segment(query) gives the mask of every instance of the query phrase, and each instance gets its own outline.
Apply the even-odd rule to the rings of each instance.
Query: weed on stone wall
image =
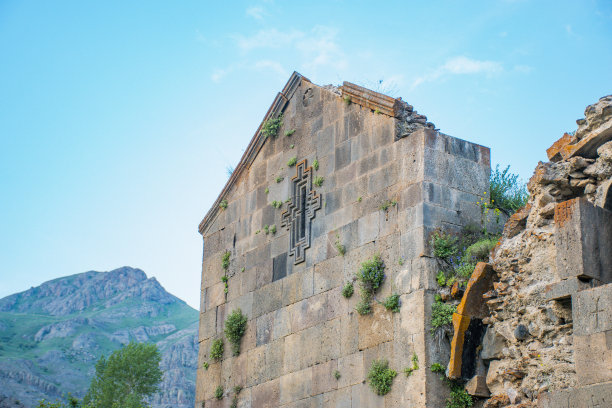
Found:
[[[324,179],[322,176],[316,176],[313,181],[313,184],[318,187],[321,187],[323,183]]]
[[[225,199],[224,199],[220,202],[219,207],[224,210],[227,209],[228,205],[228,201]]]
[[[284,179],[284,177],[278,176],[277,178],[276,176],[275,182],[277,183],[281,183]]]
[[[229,268],[230,264],[230,258],[231,254],[230,251],[227,251],[223,254],[222,259],[222,265],[223,269],[227,270]]]
[[[227,318],[225,324],[225,328],[224,330],[226,337],[232,346],[232,351],[234,356],[240,355],[240,342],[246,331],[247,323],[247,318],[242,312],[240,308],[233,311]]]
[[[396,313],[400,311],[400,306],[399,295],[395,293],[384,299],[382,303],[386,309],[394,313]]]
[[[506,213],[508,216],[513,214],[527,203],[529,196],[525,183],[518,180],[518,175],[509,172],[510,165],[503,170],[500,170],[499,163],[491,173],[490,178],[490,204],[494,207]]]
[[[419,369],[419,365],[418,363],[419,361],[416,352],[413,352],[412,361],[413,364],[412,367],[407,367],[403,370],[407,377],[409,377],[415,371]]]
[[[367,378],[372,389],[377,395],[386,395],[390,391],[393,380],[398,373],[388,367],[389,364],[387,360],[374,360],[369,370]]]
[[[436,298],[432,306],[432,311],[431,330],[432,336],[435,332],[437,328],[452,324],[452,315],[456,312],[457,308],[455,304],[447,303],[443,302],[440,296],[436,294]]]
[[[291,129],[286,131],[285,132],[285,136],[288,137],[289,137],[295,133],[296,129]]]
[[[275,200],[271,202],[271,206],[277,209],[281,207],[283,203],[282,201],[277,201]]]
[[[433,363],[431,366],[431,372],[442,374],[440,378],[450,389],[450,395],[446,402],[446,408],[468,408],[473,406],[473,399],[467,392],[459,381],[451,380],[445,376],[446,371],[446,367],[438,363]]]
[[[351,97],[347,95],[346,95],[343,97],[343,101],[347,107],[348,106],[351,105],[352,101]]]
[[[354,290],[353,283],[351,282],[347,282],[344,286],[342,290],[342,295],[347,299],[353,296]]]
[[[315,171],[318,171],[319,169],[319,163],[318,159],[315,159],[313,162],[313,167]]]
[[[224,346],[223,339],[220,338],[213,341],[211,346],[210,353],[210,358],[215,361],[219,361],[222,359],[224,351]]]
[[[372,311],[370,303],[374,294],[380,287],[385,277],[384,271],[385,267],[380,255],[375,255],[374,257],[362,263],[360,270],[357,274],[357,278],[360,283],[360,290],[361,300],[356,307],[357,312],[361,315],[369,314]]]
[[[222,387],[222,386],[218,385],[215,391],[215,398],[219,400],[221,400],[223,397],[224,391]]]
[[[379,207],[379,209],[383,211],[387,211],[390,207],[394,207],[397,205],[397,201],[393,200],[385,200]]]
[[[341,373],[337,370],[334,371],[334,376],[336,380],[339,380],[341,377]]]
[[[297,157],[295,156],[288,160],[287,165],[288,167],[292,167],[296,165],[297,161]]]
[[[281,113],[278,117],[269,119],[264,122],[262,129],[262,133],[264,138],[273,137],[275,138],[278,134],[278,130],[279,131],[283,124],[283,116]]]
[[[345,246],[340,243],[340,237],[337,233],[336,235],[336,239],[335,244],[336,249],[340,255],[344,256],[346,252],[346,250]]]
[[[234,395],[232,399],[232,404],[231,402],[230,408],[237,408],[238,406],[238,396],[242,390],[243,388],[242,386],[238,385],[233,388]]]

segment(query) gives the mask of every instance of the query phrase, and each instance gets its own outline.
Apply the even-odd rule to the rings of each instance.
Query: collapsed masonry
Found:
[[[566,134],[546,151],[551,162],[539,163],[528,185],[530,196],[528,204],[507,221],[501,241],[493,252],[491,265],[480,264],[474,273],[453,321],[455,333],[448,375],[468,380],[467,389],[472,395],[488,398],[483,407],[612,407],[612,96],[607,96],[587,108],[574,135]],[[488,325],[485,333],[475,338],[468,328],[472,320]],[[466,363],[474,360],[478,363],[466,368]]]

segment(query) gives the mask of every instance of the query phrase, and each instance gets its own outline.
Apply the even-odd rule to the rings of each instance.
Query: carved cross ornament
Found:
[[[312,168],[307,166],[306,159],[297,164],[296,169],[296,174],[292,179],[291,194],[291,198],[286,210],[282,214],[282,220],[281,227],[287,228],[290,232],[289,255],[294,257],[294,264],[298,264],[305,261],[305,250],[310,247],[311,226],[311,222],[315,215],[315,211],[321,209],[321,196],[316,194],[312,187]]]

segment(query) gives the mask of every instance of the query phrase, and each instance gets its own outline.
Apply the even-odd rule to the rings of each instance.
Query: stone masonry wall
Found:
[[[398,119],[343,100],[333,88],[321,88],[302,78],[284,110],[283,125],[276,138],[269,138],[224,196],[228,208],[215,214],[203,231],[204,244],[202,272],[199,367],[197,375],[196,407],[230,407],[229,393],[236,384],[245,387],[239,395],[238,407],[377,407],[442,406],[448,391],[428,367],[447,351],[433,344],[429,330],[430,311],[435,289],[436,260],[430,257],[429,236],[435,228],[458,229],[470,222],[480,222],[480,208],[475,204],[487,189],[490,169],[489,149],[441,134],[428,125],[406,133],[406,127],[398,126]],[[286,165],[293,156],[311,166],[316,158],[320,167],[313,173],[324,178],[323,185],[314,188],[323,200],[312,221],[311,246],[305,251],[305,262],[295,265],[289,253],[289,236],[281,221],[296,168]],[[360,316],[355,310],[358,294],[347,300],[340,294],[344,284],[353,279],[362,262],[379,253],[385,264],[386,281],[376,296],[379,300],[393,293],[401,294],[401,312],[392,314],[375,302],[372,315]],[[247,331],[241,343],[241,355],[233,357],[227,343],[223,361],[214,364],[209,357],[211,342],[222,335],[226,316],[238,307],[248,316]],[[389,395],[376,396],[365,381],[372,359],[385,358],[398,373]],[[228,293],[224,293],[222,254],[230,250]],[[417,354],[421,368],[408,378],[400,371],[410,366],[413,353]],[[214,399],[214,391],[220,384],[226,393],[222,400]],[[264,232],[264,225],[276,226],[276,234]],[[347,249],[343,256],[337,252],[336,241]],[[387,201],[397,202],[384,211],[380,205]],[[272,208],[271,201],[284,202],[281,209]],[[287,137],[284,133],[293,128],[295,132]]]

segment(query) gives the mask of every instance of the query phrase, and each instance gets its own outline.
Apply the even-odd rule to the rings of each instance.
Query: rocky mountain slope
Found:
[[[194,400],[197,353],[198,312],[168,292],[153,278],[148,278],[142,270],[125,267],[108,272],[88,272],[48,281],[37,287],[0,299],[0,396],[1,406],[17,406],[15,400],[27,406],[34,406],[39,399],[54,400],[69,392],[78,397],[84,396],[95,370],[94,364],[101,355],[107,355],[131,341],[156,343],[162,355],[162,368],[164,376],[160,392],[150,401],[155,408],[193,407]]]

